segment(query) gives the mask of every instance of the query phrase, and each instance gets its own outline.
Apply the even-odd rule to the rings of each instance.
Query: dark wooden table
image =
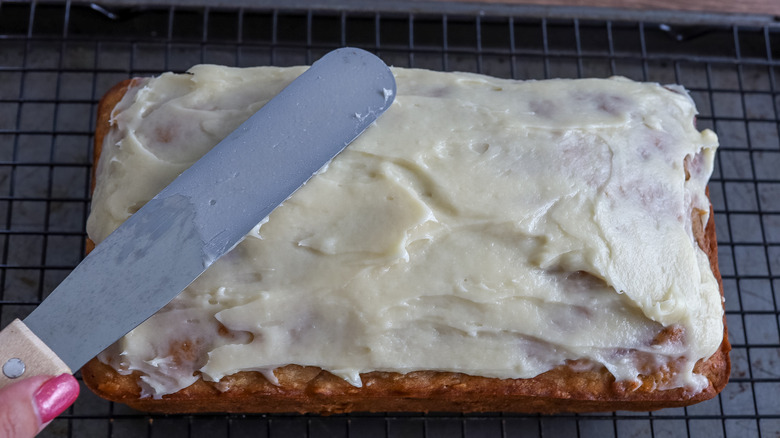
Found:
[[[455,0],[457,1],[480,2],[496,4],[509,4],[547,6],[565,6],[611,8],[623,9],[633,11],[679,11],[736,14],[766,15],[780,18],[780,0]]]

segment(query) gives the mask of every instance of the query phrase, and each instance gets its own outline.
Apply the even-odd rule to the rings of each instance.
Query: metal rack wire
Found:
[[[84,252],[84,225],[89,205],[92,133],[97,100],[111,85],[128,77],[183,70],[202,62],[241,66],[305,64],[335,47],[354,45],[376,52],[390,65],[468,71],[521,79],[623,75],[633,79],[683,84],[690,90],[700,110],[699,127],[715,129],[722,143],[710,190],[715,209],[733,364],[732,381],[718,398],[692,407],[655,412],[549,416],[497,414],[359,414],[327,417],[288,415],[147,415],[97,398],[85,388],[75,406],[51,424],[42,436],[177,436],[198,437],[359,436],[496,437],[571,436],[763,437],[780,435],[780,144],[778,139],[780,28],[773,26],[671,26],[656,23],[545,18],[512,15],[376,12],[337,10],[266,10],[159,7],[110,9],[88,3],[0,2],[0,324],[28,314],[78,263]]]

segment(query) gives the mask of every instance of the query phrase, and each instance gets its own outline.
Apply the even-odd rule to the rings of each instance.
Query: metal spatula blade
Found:
[[[55,374],[76,369],[166,305],[216,260],[231,249],[256,225],[376,120],[393,102],[396,91],[394,78],[387,66],[375,56],[360,49],[342,48],[327,54],[150,201],[98,246],[23,322],[16,320],[0,333],[0,364],[4,364],[4,375],[0,375],[0,386],[21,375]]]

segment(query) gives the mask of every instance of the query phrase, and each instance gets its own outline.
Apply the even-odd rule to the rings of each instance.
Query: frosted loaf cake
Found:
[[[727,382],[728,360],[712,221],[706,187],[718,141],[713,133],[694,129],[695,105],[681,88],[636,83],[621,78],[516,82],[477,75],[394,69],[398,86],[397,100],[381,119],[169,305],[91,362],[83,373],[88,384],[100,394],[140,408],[172,412],[201,410],[339,412],[353,410],[510,410],[533,411],[644,409],[687,404],[711,397]],[[88,231],[97,244],[130,215],[303,71],[299,68],[237,68],[193,66],[189,74],[135,80],[116,94],[109,130],[105,128]]]

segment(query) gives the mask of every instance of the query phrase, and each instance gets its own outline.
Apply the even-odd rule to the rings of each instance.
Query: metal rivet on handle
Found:
[[[21,377],[24,373],[26,368],[25,364],[21,359],[17,358],[11,358],[3,365],[2,369],[5,376],[11,379],[15,379]]]

